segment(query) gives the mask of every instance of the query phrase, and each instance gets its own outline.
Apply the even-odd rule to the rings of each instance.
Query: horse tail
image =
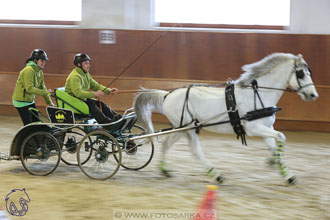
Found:
[[[155,131],[154,130],[151,117],[152,117],[152,111],[155,111],[163,114],[163,103],[164,97],[169,93],[166,91],[153,89],[149,89],[141,88],[141,89],[136,96],[134,100],[133,107],[138,119],[143,127],[146,128],[148,133],[152,133]]]

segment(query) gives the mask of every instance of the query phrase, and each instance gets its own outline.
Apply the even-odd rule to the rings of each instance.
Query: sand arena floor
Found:
[[[150,213],[155,212],[171,212],[175,213],[194,212],[201,201],[205,192],[205,186],[213,183],[205,174],[202,166],[197,162],[190,152],[186,139],[182,139],[168,151],[168,166],[172,171],[173,177],[169,178],[163,177],[157,168],[160,152],[160,144],[156,142],[156,151],[153,161],[144,169],[136,172],[126,170],[121,168],[113,178],[105,181],[92,180],[85,176],[78,167],[71,167],[62,163],[53,174],[45,177],[32,176],[25,171],[20,161],[0,161],[0,206],[6,207],[5,197],[13,189],[20,189],[25,188],[31,200],[29,204],[27,214],[22,217],[11,217],[11,219],[52,219],[125,219],[123,216],[119,218],[113,218],[113,212],[120,211],[142,212]],[[216,203],[218,219],[233,220],[279,219],[288,220],[310,220],[314,219],[321,220],[330,219],[330,137],[329,133],[303,132],[284,132],[287,137],[287,144],[285,150],[285,156],[288,167],[299,178],[300,184],[293,186],[287,186],[284,180],[279,174],[277,167],[271,167],[266,164],[266,159],[270,154],[261,138],[247,138],[248,146],[244,148],[233,135],[221,135],[202,132],[200,137],[206,156],[214,166],[225,174],[226,180],[219,188],[216,199]],[[20,118],[14,117],[6,117],[0,116],[0,152],[9,153],[9,147],[16,132],[21,126]],[[164,219],[157,216],[149,219]],[[172,217],[171,219],[188,219]]]

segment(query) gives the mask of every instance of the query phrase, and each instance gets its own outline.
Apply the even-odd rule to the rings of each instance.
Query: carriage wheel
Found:
[[[86,133],[83,129],[79,127],[75,127],[65,132],[65,134],[62,147],[61,160],[65,163],[69,165],[78,165],[77,158],[77,148],[83,138],[86,134]],[[90,158],[92,154],[92,151],[88,151],[83,152],[83,150],[80,155],[81,163],[83,164],[87,162]],[[90,143],[92,142],[89,139]]]
[[[41,176],[49,175],[56,169],[60,161],[61,156],[61,152],[59,144],[57,140],[54,136],[49,133],[42,131],[37,132],[33,133],[24,139],[21,149],[20,154],[20,158],[24,168],[31,174]]]
[[[113,136],[108,133],[104,131],[93,131],[95,132],[88,133],[81,141],[77,149],[77,158],[78,164],[80,168],[84,174],[91,178],[96,179],[104,180],[112,177],[118,170],[120,166],[121,158],[121,151],[118,144],[117,140]],[[81,155],[85,154],[85,152],[89,152],[92,151],[90,159],[83,164],[81,159]],[[118,160],[118,161],[114,159],[114,155]]]
[[[121,166],[127,169],[134,170],[139,170],[147,166],[151,161],[153,157],[154,153],[154,145],[152,141],[148,138],[143,138],[145,139],[134,140],[136,141],[130,141],[126,142],[122,148],[122,153]],[[135,136],[143,135],[145,131],[145,129],[141,126],[137,125],[133,125],[133,126],[130,131],[130,135]]]

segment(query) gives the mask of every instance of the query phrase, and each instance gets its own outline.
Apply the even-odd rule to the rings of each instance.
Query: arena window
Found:
[[[51,24],[68,25],[72,25],[82,20],[82,0],[41,0],[28,1],[24,0],[12,0],[8,1],[0,1],[0,23],[7,24]]]
[[[273,29],[281,30],[290,25],[290,0],[225,0],[154,0],[154,22],[159,24],[159,26],[164,27],[176,26],[185,27],[210,28],[225,28],[248,29]]]

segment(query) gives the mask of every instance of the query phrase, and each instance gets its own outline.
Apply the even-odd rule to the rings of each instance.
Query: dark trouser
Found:
[[[22,121],[24,125],[24,126],[28,124],[33,122],[37,122],[41,120],[38,119],[39,116],[37,112],[34,111],[34,116],[29,109],[30,107],[35,108],[37,108],[36,107],[35,103],[32,104],[24,107],[16,108],[18,111]],[[37,115],[38,117],[36,117]]]
[[[89,107],[90,114],[94,117],[99,124],[101,124],[110,123],[115,121],[121,117],[113,110],[107,106],[104,102],[91,99],[87,99],[85,102]],[[101,108],[100,106],[101,104]]]

